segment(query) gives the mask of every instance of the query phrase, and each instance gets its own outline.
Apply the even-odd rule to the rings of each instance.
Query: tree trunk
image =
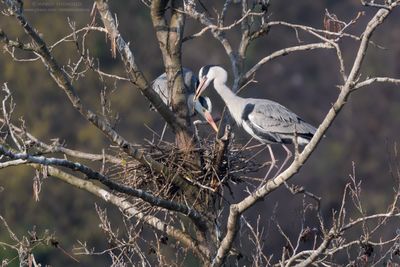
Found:
[[[175,138],[177,146],[187,155],[193,154],[192,152],[195,146],[190,122],[189,111],[187,105],[186,89],[184,85],[182,74],[181,55],[181,49],[183,32],[185,21],[185,17],[183,13],[176,10],[183,10],[182,2],[177,0],[153,0],[151,7],[151,14],[152,20],[162,54],[168,80],[168,88],[172,91],[171,98],[172,109],[180,123],[186,127],[182,128],[175,129]],[[165,11],[167,10],[167,5],[170,1],[171,18],[168,25],[165,15]],[[194,158],[198,159],[198,156],[194,156]]]

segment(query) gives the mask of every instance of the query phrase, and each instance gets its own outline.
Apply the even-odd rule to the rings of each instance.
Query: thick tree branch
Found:
[[[124,63],[126,72],[127,72],[133,84],[140,89],[143,94],[153,105],[175,132],[176,128],[181,128],[183,127],[169,108],[161,99],[159,95],[154,91],[135,62],[134,55],[129,47],[129,43],[126,43],[117,28],[116,23],[109,9],[107,2],[103,0],[96,0],[96,6],[99,11],[102,21],[111,41],[113,52],[115,55],[115,48],[119,51],[121,58]]]
[[[20,160],[19,164],[23,162],[38,164],[46,166],[54,166],[63,167],[83,173],[89,179],[93,179],[99,181],[110,189],[119,192],[139,198],[152,205],[170,210],[179,212],[189,217],[200,230],[205,231],[206,225],[201,215],[196,211],[184,205],[171,201],[157,197],[145,191],[139,189],[135,189],[115,182],[102,174],[93,170],[87,166],[82,164],[63,159],[53,158],[48,158],[41,156],[32,156],[26,153],[14,153],[4,148],[4,146],[0,145],[0,154],[12,159],[13,161]]]
[[[164,66],[166,71],[168,82],[168,89],[170,91],[172,111],[176,114],[176,118],[179,122],[180,128],[176,128],[176,143],[180,149],[187,152],[192,151],[195,146],[193,136],[191,129],[190,119],[187,101],[188,94],[183,82],[181,58],[183,32],[185,23],[185,16],[182,10],[182,2],[178,0],[154,0],[151,4],[151,15],[152,21],[163,57]],[[166,17],[167,4],[170,3],[171,17],[168,24]]]
[[[195,192],[196,188],[188,183],[185,179],[178,174],[175,173],[171,174],[168,168],[143,152],[137,149],[120,135],[101,117],[90,110],[85,108],[76,92],[76,91],[67,75],[58,64],[50,52],[46,44],[25,18],[20,10],[19,10],[15,1],[10,0],[6,2],[24,30],[32,39],[35,46],[36,53],[40,55],[43,62],[48,69],[51,76],[61,89],[65,92],[75,109],[85,118],[103,132],[109,139],[120,147],[123,151],[137,160],[146,166],[172,180],[174,184],[191,192]]]
[[[125,197],[120,197],[104,189],[89,181],[81,179],[62,171],[55,167],[49,166],[48,169],[48,174],[51,176],[56,177],[78,188],[84,189],[84,190],[93,194],[107,202],[112,204],[118,207],[127,214],[153,228],[179,241],[201,259],[205,262],[206,258],[204,251],[207,250],[198,244],[189,236],[183,232],[155,217],[144,213],[134,208],[134,205],[128,201]],[[34,164],[33,166],[37,167],[38,165]]]

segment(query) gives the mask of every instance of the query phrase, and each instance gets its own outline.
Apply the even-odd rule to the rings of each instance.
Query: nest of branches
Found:
[[[239,144],[235,144],[232,138],[230,141],[205,139],[200,142],[199,147],[189,153],[184,153],[173,143],[160,140],[146,141],[146,144],[140,146],[140,150],[145,154],[150,156],[168,168],[168,175],[164,175],[133,159],[124,157],[123,164],[116,164],[109,167],[106,174],[110,178],[119,183],[135,188],[144,190],[162,198],[196,206],[201,205],[209,206],[209,202],[216,194],[220,194],[224,188],[229,188],[229,183],[242,183],[246,178],[246,173],[253,173],[258,171],[264,166],[255,160],[254,151],[251,147],[248,149]]]

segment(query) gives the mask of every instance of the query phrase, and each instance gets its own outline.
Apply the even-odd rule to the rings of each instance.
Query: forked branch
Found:
[[[37,54],[39,54],[44,65],[48,67],[50,75],[60,88],[65,92],[73,106],[80,114],[100,130],[113,142],[119,146],[123,151],[137,160],[146,166],[170,179],[172,179],[173,183],[182,188],[194,191],[195,187],[191,185],[183,178],[177,174],[171,174],[168,168],[143,152],[138,150],[111,127],[108,122],[89,109],[88,109],[82,104],[81,100],[67,75],[57,62],[50,52],[45,42],[25,18],[22,12],[18,7],[16,1],[11,0],[6,2],[12,12],[11,14],[16,17],[17,20],[24,30],[32,39]]]

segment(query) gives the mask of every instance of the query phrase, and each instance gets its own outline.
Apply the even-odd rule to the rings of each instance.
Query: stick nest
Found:
[[[125,185],[135,188],[144,190],[162,198],[172,200],[191,205],[200,205],[207,206],[215,194],[220,194],[225,187],[229,188],[229,183],[239,183],[244,182],[243,178],[245,174],[259,171],[262,166],[253,159],[254,151],[245,149],[244,150],[242,145],[236,145],[231,141],[220,161],[218,163],[218,148],[214,140],[203,140],[199,148],[195,149],[192,153],[183,153],[177,148],[175,144],[163,141],[150,141],[146,140],[146,144],[138,146],[139,149],[168,168],[170,175],[166,177],[131,158],[124,157],[123,164],[110,166],[106,174],[114,180]],[[177,174],[183,178],[188,187],[183,188],[174,182],[174,176]],[[200,154],[200,159],[201,163],[193,159]],[[189,197],[187,191],[191,191],[192,195]],[[201,170],[199,166],[204,166]]]

